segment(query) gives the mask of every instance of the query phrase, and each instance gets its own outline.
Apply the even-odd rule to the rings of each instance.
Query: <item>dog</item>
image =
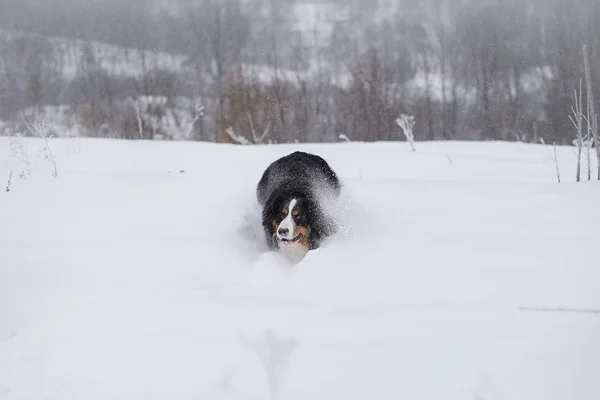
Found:
[[[262,226],[270,249],[280,251],[291,259],[300,260],[311,250],[318,249],[324,239],[335,233],[335,222],[327,213],[327,202],[338,198],[341,190],[341,183],[336,173],[321,156],[308,153],[296,151],[273,162],[266,168],[256,188],[257,199],[262,208]]]

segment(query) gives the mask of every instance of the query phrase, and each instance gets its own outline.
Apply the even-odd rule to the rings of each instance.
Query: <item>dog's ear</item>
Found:
[[[262,215],[262,225],[264,229],[266,237],[267,242],[270,248],[276,248],[277,244],[275,240],[275,228],[273,225],[273,221],[277,214],[276,206],[278,204],[276,196],[272,195],[271,197],[266,200],[263,210]]]

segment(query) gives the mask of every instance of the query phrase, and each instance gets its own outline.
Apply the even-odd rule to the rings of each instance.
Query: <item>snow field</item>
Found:
[[[10,192],[0,192],[0,398],[13,399],[334,399],[471,399],[476,400],[597,399],[600,395],[600,314],[522,311],[518,307],[563,307],[600,309],[600,269],[594,261],[598,240],[600,186],[596,182],[573,184],[575,160],[572,148],[558,148],[563,183],[557,185],[552,147],[526,144],[445,142],[417,143],[417,153],[410,152],[406,143],[360,143],[260,146],[236,146],[201,143],[124,141],[81,139],[81,152],[74,152],[71,139],[50,140],[60,175],[53,181],[49,160],[38,159],[26,181],[15,176],[22,164],[9,154],[9,138],[0,138],[0,162],[4,171],[15,170]],[[264,169],[273,160],[298,149],[321,154],[339,174],[345,186],[338,210],[345,229],[294,267],[276,254],[264,252],[254,188]],[[35,139],[26,139],[31,160],[44,143]]]

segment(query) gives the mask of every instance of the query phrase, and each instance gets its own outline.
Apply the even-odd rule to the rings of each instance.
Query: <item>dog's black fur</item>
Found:
[[[324,159],[316,155],[297,151],[273,162],[265,171],[257,186],[256,192],[259,204],[263,207],[262,216],[262,224],[268,244],[271,249],[278,249],[273,221],[279,224],[284,217],[281,213],[282,209],[288,205],[292,199],[296,198],[298,202],[296,206],[300,211],[298,219],[294,221],[297,225],[310,228],[310,234],[308,240],[308,249],[311,250],[319,247],[323,239],[335,232],[334,223],[326,214],[320,201],[320,193],[327,191],[337,197],[341,189],[341,184],[336,174]]]

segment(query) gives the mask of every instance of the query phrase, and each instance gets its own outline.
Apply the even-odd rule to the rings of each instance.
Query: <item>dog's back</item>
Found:
[[[275,191],[282,186],[305,185],[317,189],[328,189],[334,191],[338,195],[340,188],[340,183],[338,177],[325,160],[319,156],[304,152],[296,151],[273,162],[265,171],[257,186],[257,198],[259,203],[263,205]]]

